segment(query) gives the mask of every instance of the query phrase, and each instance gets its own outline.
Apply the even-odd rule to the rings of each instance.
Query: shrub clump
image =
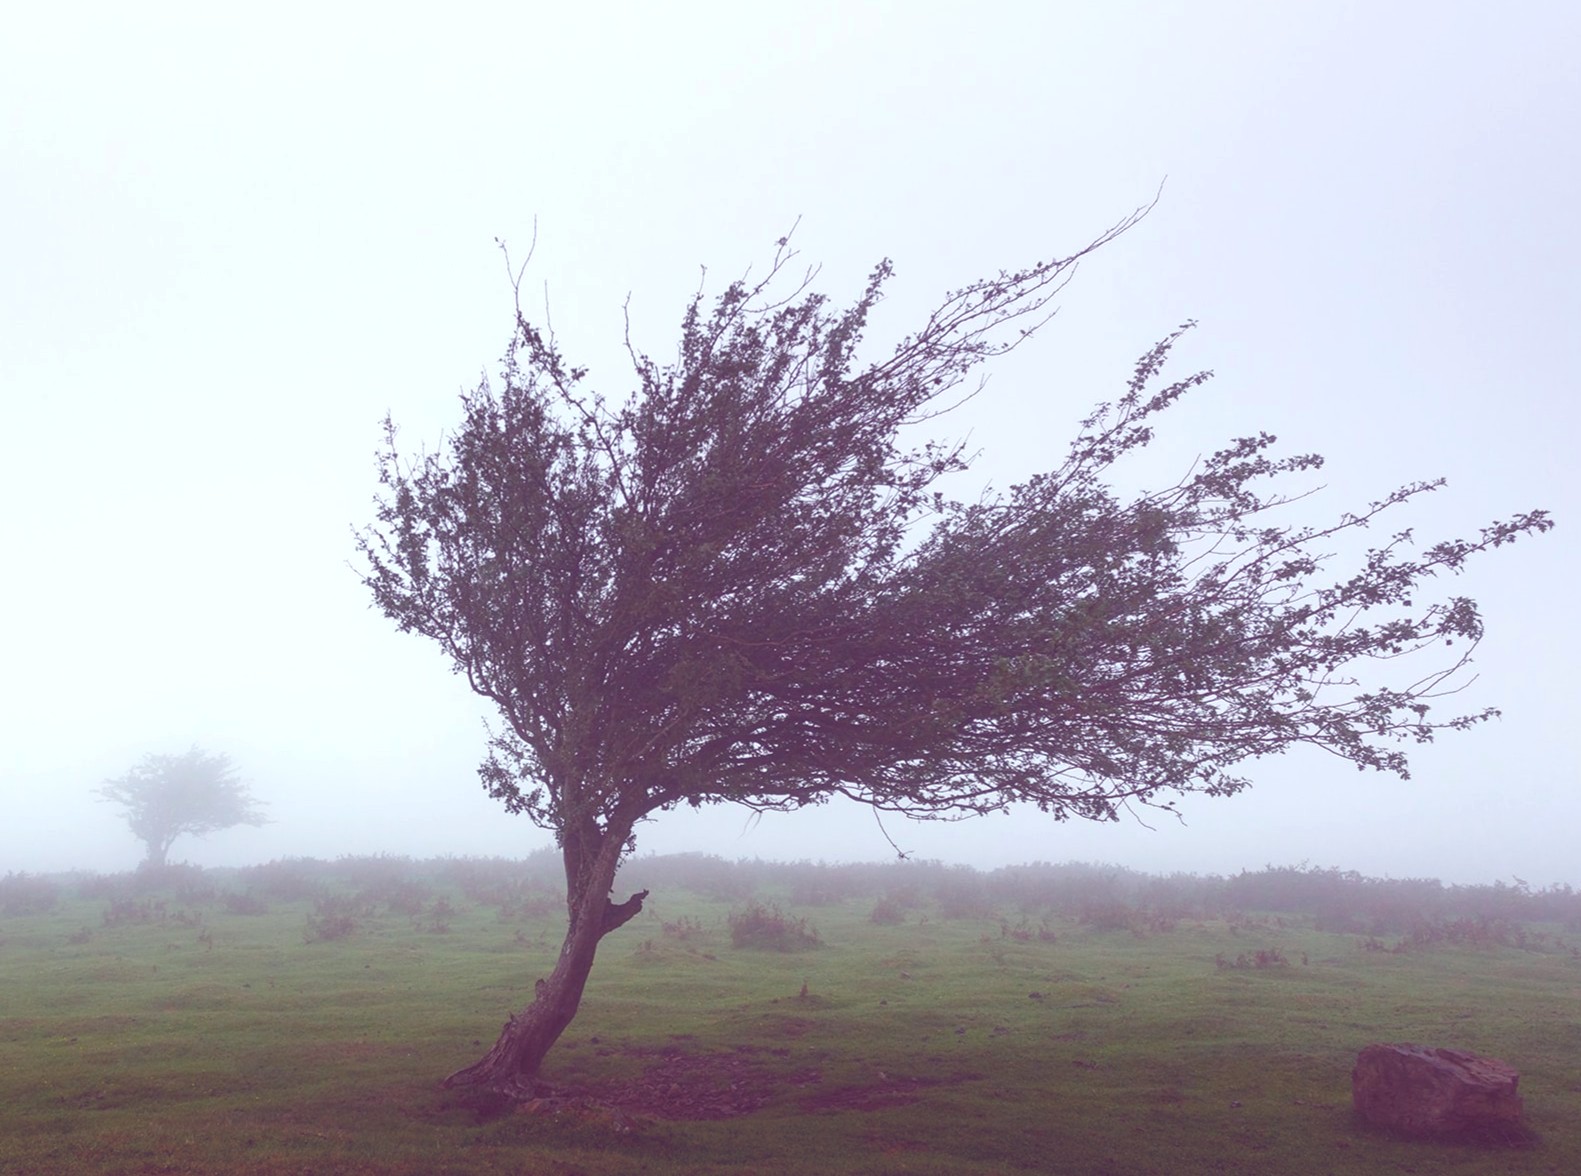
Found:
[[[276,900],[284,902],[303,901],[318,892],[328,872],[325,864],[309,858],[286,858],[250,867],[241,872],[243,879],[250,890]]]
[[[425,912],[420,907],[417,913],[412,916],[412,924],[419,931],[430,934],[448,934],[451,929],[451,924],[458,912],[446,897],[438,897]]]
[[[706,935],[706,929],[700,919],[684,915],[674,921],[664,921],[661,925],[662,934],[684,942],[701,939]]]
[[[12,916],[30,915],[47,913],[55,907],[59,899],[59,889],[55,883],[46,878],[22,873],[8,873],[0,882],[0,913]]]
[[[383,904],[394,914],[415,918],[422,915],[431,895],[430,888],[414,880],[396,879],[378,881],[365,886],[358,894],[359,899],[370,906]],[[438,900],[449,905],[445,899]]]
[[[1139,925],[1140,912],[1123,902],[1110,900],[1089,902],[1080,911],[1078,917],[1081,924],[1096,932],[1131,931]]]
[[[313,913],[308,916],[304,939],[305,943],[337,941],[349,938],[371,914],[371,910],[365,902],[356,899],[331,895],[315,900]]]
[[[250,891],[243,892],[226,892],[221,899],[229,915],[254,916],[267,914],[269,909],[267,901]]]
[[[731,913],[728,920],[732,943],[735,947],[782,951],[794,951],[815,948],[821,945],[821,939],[814,928],[810,927],[804,918],[796,918],[785,913],[775,904],[766,905],[754,902],[741,911]]]
[[[1253,953],[1240,953],[1232,961],[1222,953],[1216,956],[1216,966],[1222,970],[1264,970],[1290,967],[1288,958],[1278,948],[1258,949]]]
[[[882,925],[898,925],[905,922],[905,912],[899,901],[892,897],[886,896],[879,899],[875,904],[870,915],[870,921],[875,924]]]
[[[1401,954],[1442,946],[1507,947],[1535,952],[1567,950],[1581,958],[1581,954],[1562,939],[1541,931],[1533,931],[1503,918],[1464,917],[1420,923],[1390,948],[1375,936],[1368,937],[1361,945],[1364,951]]]
[[[982,875],[968,867],[959,866],[948,869],[938,882],[935,891],[941,917],[949,919],[985,918],[993,914],[993,905]]]
[[[1047,919],[1043,919],[1037,928],[1032,927],[1024,916],[1017,924],[1012,925],[1005,920],[1001,920],[1001,938],[1005,938],[1018,942],[1026,943],[1034,941],[1051,944],[1057,942],[1057,936]]]
[[[167,917],[166,903],[162,900],[119,898],[112,901],[103,913],[102,920],[105,927],[146,924],[165,921]]]

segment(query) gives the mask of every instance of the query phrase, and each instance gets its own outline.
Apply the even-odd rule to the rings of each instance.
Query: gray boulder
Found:
[[[1372,1044],[1359,1053],[1352,1074],[1354,1110],[1368,1123],[1407,1135],[1423,1137],[1511,1137],[1521,1133],[1522,1100],[1517,1092],[1519,1073],[1504,1062],[1462,1051],[1409,1044]]]

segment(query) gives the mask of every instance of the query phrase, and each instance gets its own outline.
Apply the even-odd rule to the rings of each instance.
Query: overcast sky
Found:
[[[388,6],[28,5],[10,12],[0,51],[0,871],[134,866],[141,848],[91,789],[148,753],[203,748],[231,755],[275,822],[176,843],[173,859],[235,865],[301,853],[526,854],[549,837],[486,799],[475,778],[486,713],[433,650],[373,612],[353,566],[352,529],[370,520],[380,419],[392,411],[408,444],[434,443],[507,341],[512,298],[496,237],[520,259],[538,234],[526,288],[548,300],[563,347],[613,399],[626,392],[621,310],[629,294],[635,342],[664,357],[702,265],[720,282],[766,260],[787,229],[831,296],[848,301],[880,257],[898,269],[872,338],[896,339],[949,287],[1079,247],[1165,186],[1147,221],[1085,264],[1044,334],[994,369],[988,391],[941,427],[981,448],[978,479],[1002,486],[1058,461],[1075,420],[1122,388],[1134,358],[1183,319],[1199,319],[1174,368],[1213,367],[1217,377],[1176,412],[1137,486],[1172,481],[1196,455],[1258,428],[1328,457],[1319,505],[1328,515],[1363,506],[1403,481],[1447,475],[1450,486],[1395,520],[1434,540],[1537,506],[1556,512],[1559,530],[1482,559],[1445,590],[1478,597],[1489,625],[1465,706],[1501,705],[1502,720],[1419,751],[1409,783],[1313,754],[1255,764],[1251,794],[1183,803],[1187,824],[1057,825],[1029,813],[945,827],[889,823],[890,836],[920,856],[987,866],[1032,860],[1105,860],[1151,871],[1223,872],[1306,861],[1378,874],[1581,884],[1575,532],[1581,177],[1581,10],[1573,3],[842,3],[533,4],[405,12]],[[879,860],[893,852],[865,811],[828,808],[753,823],[743,811],[666,815],[640,830],[640,849],[783,858]]]

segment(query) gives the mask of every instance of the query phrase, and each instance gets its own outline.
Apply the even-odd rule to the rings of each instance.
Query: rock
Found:
[[[1415,1136],[1441,1137],[1468,1136],[1519,1136],[1523,1102],[1517,1092],[1519,1073],[1504,1062],[1462,1051],[1409,1044],[1372,1044],[1359,1053],[1352,1073],[1353,1105],[1358,1115],[1373,1125]]]

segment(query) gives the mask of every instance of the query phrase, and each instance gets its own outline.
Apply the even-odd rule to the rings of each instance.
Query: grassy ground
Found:
[[[1581,1173],[1581,961],[1560,947],[1437,946],[1404,953],[1362,950],[1360,937],[1315,932],[1308,921],[1265,915],[1104,932],[1055,916],[944,918],[928,904],[906,910],[900,925],[874,925],[872,898],[792,910],[820,933],[822,947],[783,954],[733,946],[727,920],[735,905],[683,892],[656,893],[643,917],[607,940],[580,1016],[551,1060],[551,1079],[587,1096],[551,1111],[494,1113],[438,1088],[438,1077],[475,1059],[554,958],[557,911],[485,904],[442,889],[383,903],[269,899],[264,913],[236,914],[221,892],[123,899],[121,920],[105,925],[113,898],[66,895],[49,911],[0,917],[0,1172],[11,1173],[1160,1173]],[[1349,1071],[1356,1052],[1371,1041],[1414,1041],[1486,1052],[1519,1068],[1533,1144],[1501,1150],[1395,1141],[1356,1126],[1349,1110]]]

